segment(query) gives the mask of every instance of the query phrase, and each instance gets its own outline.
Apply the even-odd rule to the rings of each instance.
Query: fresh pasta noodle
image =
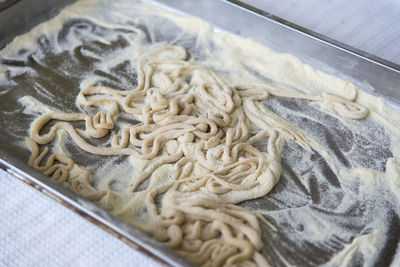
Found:
[[[39,145],[47,145],[54,141],[58,131],[65,131],[80,149],[99,155],[128,155],[148,161],[146,167],[128,184],[133,195],[158,170],[166,166],[172,166],[172,171],[164,175],[167,180],[157,185],[148,187],[145,197],[145,205],[149,220],[148,227],[136,226],[196,264],[207,266],[268,266],[268,262],[260,253],[262,245],[260,221],[275,229],[272,225],[261,216],[236,205],[241,202],[266,195],[278,181],[282,170],[280,162],[283,144],[287,140],[294,140],[305,147],[310,147],[305,136],[293,126],[268,109],[261,102],[272,96],[295,98],[330,104],[339,115],[359,120],[368,115],[368,110],[356,102],[357,91],[349,99],[330,94],[312,96],[295,93],[259,84],[230,85],[208,69],[187,58],[187,51],[182,46],[168,46],[143,55],[137,61],[137,87],[131,90],[117,90],[102,86],[93,86],[82,89],[77,97],[77,103],[82,106],[93,107],[99,110],[95,115],[52,112],[41,116],[32,123],[29,141],[32,153],[29,164],[57,181],[65,184],[85,197],[97,201],[104,200],[110,192],[98,191],[90,185],[90,174],[80,167],[78,174],[71,174],[75,164],[69,157],[59,154],[50,155],[45,164],[41,163],[49,151],[47,147],[39,154]],[[116,123],[121,112],[140,122],[116,129]],[[111,144],[107,146],[96,146],[87,141],[93,138],[102,138],[110,135]],[[267,151],[261,151],[253,145],[261,141],[267,141]],[[85,123],[85,130],[78,130],[72,123],[81,121]],[[44,127],[50,122],[54,122],[47,131]]]

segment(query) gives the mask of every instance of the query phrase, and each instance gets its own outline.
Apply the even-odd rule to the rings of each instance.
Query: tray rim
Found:
[[[257,15],[261,16],[270,21],[277,24],[295,31],[301,34],[316,40],[324,43],[335,48],[346,52],[381,66],[387,68],[400,74],[400,65],[372,54],[356,48],[352,46],[336,40],[327,36],[308,29],[297,24],[291,22],[273,14],[259,8],[255,7],[240,0],[223,0],[232,5],[245,10],[253,12]]]

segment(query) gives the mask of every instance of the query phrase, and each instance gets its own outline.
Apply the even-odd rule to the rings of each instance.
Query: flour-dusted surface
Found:
[[[278,233],[265,233],[265,252],[267,257],[277,263],[322,264],[328,262],[332,256],[337,255],[331,260],[374,261],[377,254],[379,259],[390,258],[394,253],[397,220],[397,201],[387,186],[392,183],[392,189],[396,189],[396,160],[386,161],[392,157],[397,158],[397,130],[398,117],[394,116],[387,121],[384,115],[387,110],[380,102],[370,103],[375,100],[363,94],[358,99],[372,110],[369,119],[361,121],[345,120],[321,112],[319,107],[302,100],[288,100],[273,98],[264,103],[273,111],[289,121],[306,135],[315,151],[306,151],[294,143],[288,143],[283,156],[284,171],[280,182],[269,196],[254,203],[243,204],[261,212],[278,227]],[[165,23],[164,17],[159,18],[157,25],[145,18],[134,26],[124,21],[123,16],[115,16],[120,21],[110,23],[111,18],[104,18],[108,23],[90,22],[94,19],[89,16],[89,20],[71,20],[60,29],[57,23],[47,33],[50,38],[40,37],[31,50],[19,51],[20,56],[12,53],[18,51],[17,46],[26,46],[26,41],[9,47],[3,54],[5,93],[13,99],[19,97],[18,88],[56,110],[75,111],[74,98],[80,88],[96,80],[115,88],[129,88],[135,83],[133,65],[129,59],[121,61],[133,49],[129,43],[134,38],[129,30],[133,27],[147,28],[146,40],[150,46],[162,44],[180,44],[186,46],[197,60],[202,61],[230,80],[245,80],[249,82],[258,82],[262,80],[313,94],[325,91],[346,95],[346,83],[334,78],[313,71],[289,56],[274,55],[268,50],[233,36],[221,34],[213,37],[216,50],[209,50],[206,44],[212,30],[200,21],[191,21],[200,27],[180,29],[172,23]],[[15,133],[14,140],[21,141],[26,134],[27,127],[36,115],[21,117],[17,125],[3,124],[9,131]],[[102,158],[95,158],[87,154],[83,158],[87,159],[88,170],[97,169],[110,163]],[[10,102],[9,115],[21,112],[32,113],[22,106],[15,113],[15,102]],[[130,9],[123,5],[114,7],[122,14]],[[102,177],[110,177],[110,173],[98,171],[98,180]],[[189,25],[186,20],[171,18],[184,25]],[[33,102],[24,100],[20,102],[31,108]],[[117,23],[129,24],[122,29],[115,27]],[[167,34],[175,31],[184,33],[172,37]],[[291,251],[305,252],[303,258]],[[71,147],[71,154],[83,154]],[[347,250],[353,251],[341,257],[340,253]],[[376,253],[369,253],[374,246],[378,247]],[[196,34],[198,29],[203,29],[198,38]],[[86,11],[93,14],[89,6]],[[386,168],[392,171],[385,174]],[[333,111],[327,107],[328,114]],[[31,93],[25,90],[31,87]],[[53,31],[58,33],[57,39]],[[252,47],[251,53],[247,48]]]

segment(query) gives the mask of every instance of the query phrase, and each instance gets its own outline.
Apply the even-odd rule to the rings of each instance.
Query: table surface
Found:
[[[0,266],[151,266],[158,266],[157,262],[146,256],[141,254],[121,241],[60,204],[4,171],[0,170]],[[396,0],[384,0],[380,1],[370,0],[360,1],[334,0],[328,1],[306,0],[301,1],[293,0],[278,1],[272,0],[248,0],[244,1],[272,14],[366,52],[400,65],[400,22],[400,2]]]

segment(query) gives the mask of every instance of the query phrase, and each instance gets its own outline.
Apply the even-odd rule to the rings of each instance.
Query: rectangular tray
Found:
[[[177,0],[157,0],[151,2],[168,8],[178,12],[199,17],[211,23],[215,28],[232,32],[241,36],[250,38],[281,53],[289,53],[297,57],[302,61],[316,69],[339,77],[353,83],[360,89],[385,98],[387,102],[396,105],[400,103],[400,90],[396,89],[400,81],[400,66],[367,54],[312,32],[286,21],[238,1],[192,0],[183,1]],[[56,200],[119,238],[133,247],[151,256],[163,264],[180,265],[190,266],[188,262],[180,256],[151,238],[88,201],[73,193],[27,165],[21,158],[21,150],[16,148],[14,144],[0,141],[0,167]],[[76,0],[53,1],[49,0],[40,0],[40,4],[34,0],[20,1],[0,12],[0,25],[9,25],[0,29],[0,49],[10,42],[14,37],[28,31],[38,24],[56,15],[61,9]],[[0,139],[4,139],[4,132],[0,128]]]

